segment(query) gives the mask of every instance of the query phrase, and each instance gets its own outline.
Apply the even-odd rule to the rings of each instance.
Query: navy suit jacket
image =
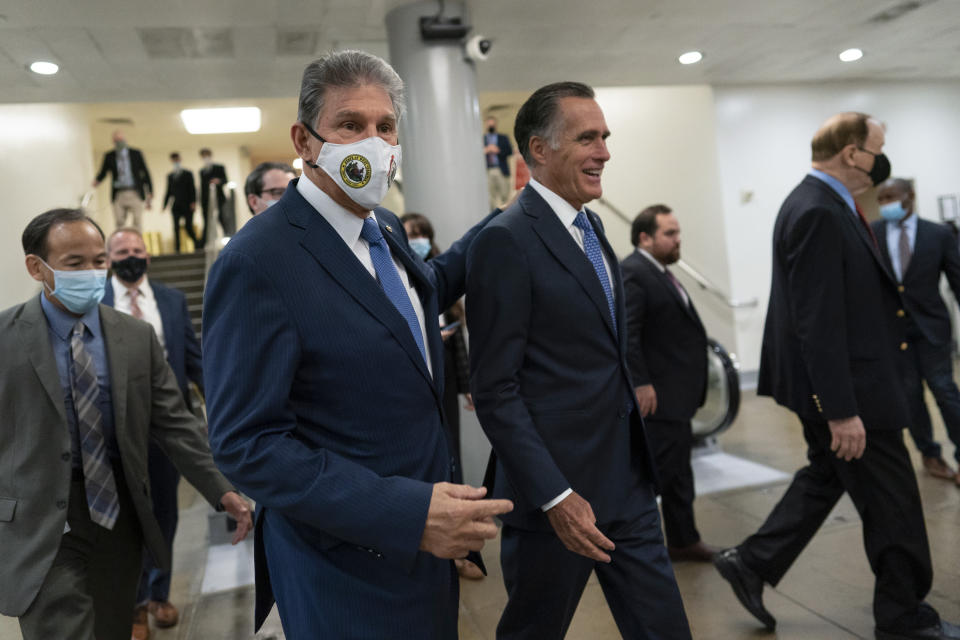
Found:
[[[497,132],[497,141],[496,143],[500,150],[497,155],[498,167],[503,175],[509,177],[510,173],[508,159],[513,153],[512,147],[508,137]],[[486,147],[488,133],[484,131],[483,142]]]
[[[901,299],[896,284],[868,230],[835,191],[819,179],[808,174],[782,204],[774,227],[771,293],[764,330],[757,394],[770,396],[805,419],[820,420],[840,419],[859,415],[867,430],[904,429],[909,423],[901,382],[899,358],[907,357]]]
[[[929,342],[935,345],[947,345],[952,338],[949,312],[941,295],[939,287],[941,273],[945,275],[955,296],[960,300],[960,252],[956,236],[947,226],[923,219],[918,219],[917,233],[911,259],[902,280],[903,291],[901,292],[909,322]],[[887,241],[886,221],[878,220],[873,223],[874,232],[878,240],[881,254],[889,270],[893,272]]]
[[[618,330],[613,325],[607,300],[591,263],[545,200],[529,185],[517,202],[480,232],[469,253],[467,294],[473,399],[481,423],[497,453],[493,497],[513,499],[514,511],[501,517],[506,523],[528,530],[553,531],[541,507],[570,487],[588,501],[601,525],[630,515],[630,500],[641,482],[653,479],[653,468],[626,361],[627,331],[622,283],[616,257],[606,240],[598,216],[587,212],[612,268]]]
[[[149,284],[154,293],[163,326],[165,347],[167,352],[167,360],[173,371],[180,389],[189,408],[189,381],[194,382],[202,392],[204,388],[201,349],[189,313],[185,295],[180,291],[151,280]],[[105,292],[102,303],[113,308],[115,300],[115,293],[112,286],[112,279],[107,279]]]
[[[258,503],[256,522],[257,628],[274,602],[264,544],[285,566],[271,566],[271,571],[314,572],[324,592],[303,595],[327,620],[343,621],[360,637],[438,637],[438,619],[456,615],[457,600],[451,564],[419,549],[434,482],[451,480],[451,461],[443,427],[443,346],[436,318],[463,294],[466,249],[482,222],[444,253],[425,264],[409,248],[402,223],[384,208],[374,210],[393,255],[404,265],[423,305],[433,376],[428,370],[406,322],[332,226],[292,186],[276,205],[248,222],[232,239],[211,269],[205,296],[203,345],[211,447],[220,470]],[[387,604],[373,612],[358,592],[378,594]],[[289,532],[264,539],[263,530]]]
[[[623,273],[628,325],[628,352],[627,359],[634,384],[638,386],[652,384],[657,397],[657,409],[648,419],[686,422],[692,418],[705,399],[707,376],[707,334],[692,302],[686,304],[677,289],[664,273],[639,251],[634,251],[620,264]]]

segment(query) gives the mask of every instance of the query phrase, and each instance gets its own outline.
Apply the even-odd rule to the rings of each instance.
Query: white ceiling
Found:
[[[705,83],[716,84],[775,83],[810,81],[960,79],[960,0],[535,0],[468,0],[474,29],[495,41],[490,59],[477,67],[480,91],[527,91],[558,79],[578,79],[596,86]],[[401,0],[17,0],[0,2],[0,102],[111,102],[296,97],[301,70],[308,60],[331,48],[358,47],[387,56],[384,14]],[[61,64],[61,73],[51,77],[36,76],[25,68],[36,59],[50,59]],[[688,49],[701,49],[706,57],[702,63],[687,68],[678,64],[675,57]],[[857,63],[841,64],[836,53],[854,45],[867,54]]]

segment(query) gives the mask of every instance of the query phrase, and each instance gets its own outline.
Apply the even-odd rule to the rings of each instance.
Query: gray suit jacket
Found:
[[[59,376],[39,296],[0,313],[0,458],[0,614],[20,616],[34,600],[57,552],[64,531],[71,478],[70,442]],[[214,465],[202,424],[186,409],[180,390],[150,325],[100,304],[100,315],[110,370],[116,434],[124,475],[142,529],[144,543],[160,566],[169,566],[170,559],[152,511],[147,465],[148,438],[158,443],[178,469],[214,506],[231,486]]]

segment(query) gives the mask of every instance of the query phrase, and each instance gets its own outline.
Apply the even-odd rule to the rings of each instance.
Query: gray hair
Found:
[[[353,88],[371,84],[380,86],[389,94],[398,123],[406,109],[403,94],[403,82],[394,69],[380,57],[358,50],[345,50],[329,53],[310,63],[303,72],[298,107],[298,120],[314,128],[324,105],[325,91],[330,87],[344,87]]]

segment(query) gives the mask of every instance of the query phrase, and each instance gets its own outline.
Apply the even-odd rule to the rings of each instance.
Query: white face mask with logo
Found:
[[[306,163],[314,168],[322,169],[340,188],[349,198],[365,209],[370,210],[380,205],[395,177],[402,158],[400,145],[391,145],[378,136],[368,138],[348,144],[338,144],[327,141],[317,134],[309,125],[304,125],[309,132],[324,143],[315,164]]]

